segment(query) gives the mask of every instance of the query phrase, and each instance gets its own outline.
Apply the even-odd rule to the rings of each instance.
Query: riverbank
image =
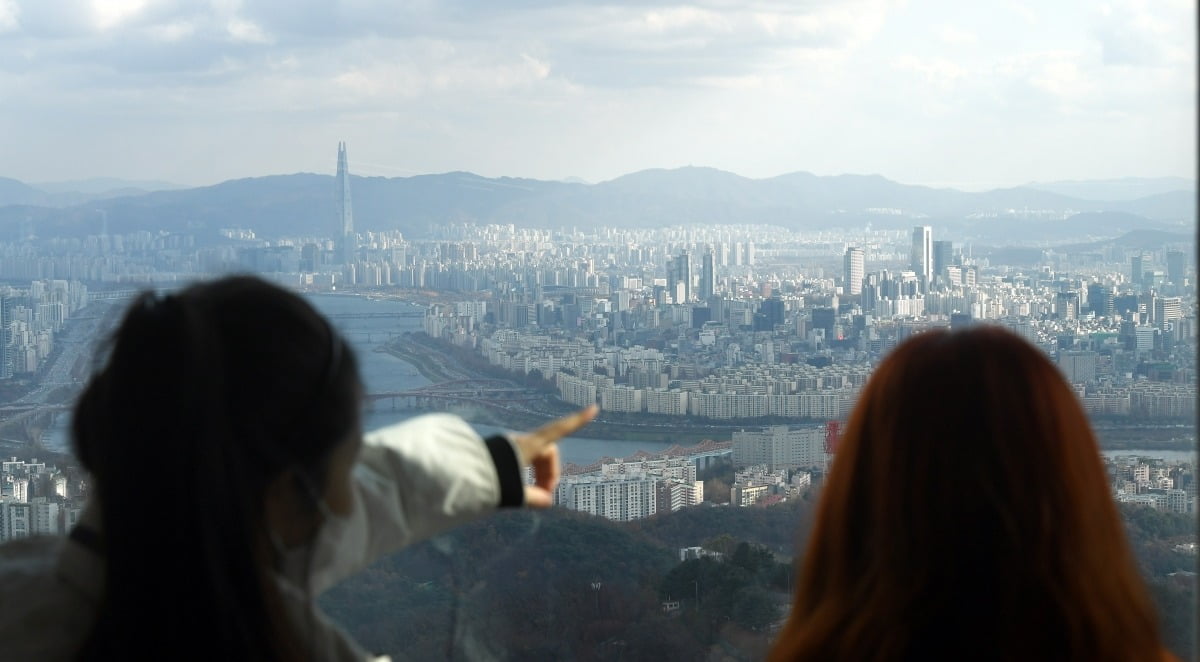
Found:
[[[589,437],[688,444],[705,440],[728,441],[736,430],[761,427],[770,424],[785,424],[789,421],[737,421],[715,423],[690,421],[682,418],[641,416],[600,412],[600,416],[587,427]],[[389,343],[383,350],[410,364],[431,382],[476,378],[506,379],[518,384],[518,377],[482,362],[482,357],[470,365],[472,357],[455,356],[452,352],[466,352],[427,337],[413,334]],[[1188,452],[1196,450],[1196,433],[1194,425],[1131,420],[1126,422],[1111,418],[1092,422],[1100,448],[1104,450],[1158,450]],[[517,407],[465,407],[455,411],[473,423],[516,429],[530,429],[577,409],[548,393],[544,399]],[[790,421],[793,424],[814,425],[821,421]]]
[[[375,351],[389,354],[411,365],[423,377],[431,382],[435,383],[467,378],[468,376],[450,370],[436,359],[435,356],[407,348],[403,343],[393,342],[375,349]]]

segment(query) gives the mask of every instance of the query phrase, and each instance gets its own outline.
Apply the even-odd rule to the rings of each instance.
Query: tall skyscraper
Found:
[[[677,270],[677,280],[682,286],[681,291],[682,299],[675,302],[681,303],[692,300],[692,288],[691,267],[690,252],[684,249],[675,261],[675,266]]]
[[[668,292],[674,303],[683,303],[690,300],[692,296],[691,271],[690,256],[688,250],[683,250],[679,256],[667,261],[667,274]]]
[[[847,295],[859,295],[862,291],[862,284],[865,272],[864,253],[859,247],[848,247],[844,256],[844,283],[843,292]]]
[[[1101,317],[1111,315],[1114,311],[1114,296],[1113,287],[1098,283],[1093,283],[1088,286],[1087,290],[1088,304],[1095,315]]]
[[[1078,319],[1080,314],[1078,293],[1074,292],[1060,292],[1056,295],[1055,308],[1057,319],[1068,320]]]
[[[673,302],[678,303],[676,300],[678,288],[678,270],[676,266],[676,258],[667,258],[666,262],[667,282],[666,292],[672,298]]]
[[[922,284],[922,288],[928,288],[932,281],[933,273],[933,261],[932,232],[930,226],[918,226],[913,229],[911,260],[910,264],[911,268],[917,275]]]
[[[1167,273],[1168,281],[1176,285],[1180,285],[1183,283],[1185,268],[1185,253],[1182,251],[1173,250],[1166,253]]]
[[[932,242],[933,251],[933,264],[932,266],[934,279],[945,279],[945,268],[953,264],[953,242],[946,240]]]
[[[353,264],[357,246],[354,230],[350,183],[350,175],[348,169],[346,147],[345,143],[339,143],[338,153],[335,196],[337,205],[339,233],[337,237],[338,249],[338,259],[341,264]]]
[[[715,254],[711,247],[704,252],[702,259],[702,269],[700,281],[700,290],[699,295],[702,300],[706,301],[712,298],[715,292]]]
[[[1135,285],[1140,285],[1143,280],[1144,267],[1146,262],[1144,254],[1138,253],[1131,258],[1131,283]]]

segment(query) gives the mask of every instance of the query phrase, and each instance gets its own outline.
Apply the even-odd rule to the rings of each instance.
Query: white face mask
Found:
[[[319,494],[310,480],[303,473],[297,472],[298,479],[321,519],[311,540],[288,547],[275,531],[268,527],[267,535],[277,556],[280,573],[299,587],[304,588],[309,585],[313,569],[313,555],[320,546],[321,539],[337,541],[342,537],[342,532],[348,525],[349,517],[336,514]]]

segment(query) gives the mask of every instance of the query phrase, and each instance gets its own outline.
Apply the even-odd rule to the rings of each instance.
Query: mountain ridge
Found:
[[[1104,236],[1140,229],[1171,230],[1195,221],[1195,195],[1182,191],[1161,193],[1135,200],[1099,201],[1074,198],[1050,191],[1019,187],[976,192],[902,184],[876,174],[820,176],[802,170],[757,180],[714,168],[690,166],[676,169],[646,169],[594,184],[513,177],[486,177],[463,171],[390,178],[351,176],[356,228],[360,230],[398,230],[417,237],[446,222],[511,223],[527,227],[563,227],[590,225],[621,227],[657,227],[682,224],[770,224],[799,230],[861,225],[888,228],[934,223],[969,234],[1004,224],[996,222],[1042,215],[1061,219],[1081,214],[1101,214]],[[219,227],[250,227],[264,237],[330,234],[334,217],[334,177],[315,173],[297,173],[235,179],[204,187],[131,193],[55,209],[37,197],[36,190],[16,180],[0,179],[0,237],[15,223],[27,219],[46,230],[70,234],[96,233],[92,226],[104,214],[112,232],[185,228],[214,236]]]

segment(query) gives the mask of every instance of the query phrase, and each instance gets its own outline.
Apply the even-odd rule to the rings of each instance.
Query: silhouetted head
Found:
[[[297,544],[312,537],[325,506],[342,514],[350,508],[349,471],[360,442],[360,381],[353,351],[303,298],[253,277],[233,277],[192,286],[171,295],[142,294],[130,307],[113,338],[110,355],[78,401],[72,424],[76,455],[93,475],[101,512],[108,587],[105,604],[88,650],[101,657],[120,652],[123,645],[151,651],[155,642],[177,646],[208,630],[198,651],[268,659],[286,655],[285,634],[271,571],[276,562],[273,543]],[[180,605],[201,617],[192,624],[177,611]]]
[[[979,326],[967,330],[922,332],[897,347],[871,376],[848,422],[818,507],[817,521],[804,558],[792,615],[772,654],[772,660],[965,658],[976,659],[1132,659],[1162,650],[1153,613],[1131,559],[1100,455],[1084,411],[1058,371],[1037,348],[997,327]]]

